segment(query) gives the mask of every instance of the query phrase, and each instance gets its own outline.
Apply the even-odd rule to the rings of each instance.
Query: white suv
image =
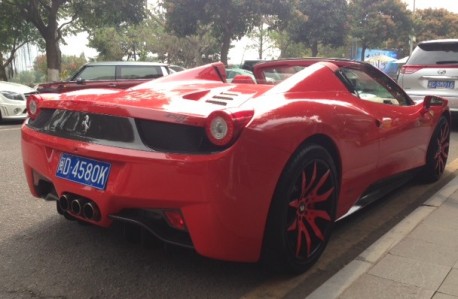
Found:
[[[423,100],[425,95],[435,95],[443,97],[449,100],[449,105],[452,112],[458,112],[458,39],[445,39],[443,40],[432,40],[419,43],[406,63],[401,69],[398,79],[398,83],[409,95],[415,101]]]

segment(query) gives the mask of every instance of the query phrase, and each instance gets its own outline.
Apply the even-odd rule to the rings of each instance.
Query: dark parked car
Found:
[[[173,72],[167,64],[148,62],[94,62],[83,65],[69,80],[65,81],[46,83],[38,85],[37,90],[41,93],[60,93],[91,88],[109,88],[126,89],[144,82],[167,75]]]

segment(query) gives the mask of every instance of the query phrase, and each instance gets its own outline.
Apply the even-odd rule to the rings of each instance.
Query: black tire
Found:
[[[339,191],[339,186],[335,164],[329,152],[324,148],[315,144],[309,144],[299,149],[287,164],[277,185],[268,216],[263,249],[263,260],[278,270],[297,274],[305,271],[318,260],[327,245],[334,223],[337,198]]]
[[[445,117],[441,117],[433,134],[427,150],[426,162],[425,166],[421,170],[419,177],[421,182],[430,183],[437,181],[441,177],[444,172],[448,156],[450,140],[450,125]]]

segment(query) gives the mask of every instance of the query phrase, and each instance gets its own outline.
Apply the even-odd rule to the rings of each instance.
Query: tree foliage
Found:
[[[48,69],[47,73],[49,81],[58,80],[61,64],[61,58],[60,43],[64,35],[68,33],[69,29],[68,25],[73,24],[72,30],[80,30],[83,28],[95,28],[115,24],[119,26],[128,23],[141,21],[145,13],[145,0],[65,0],[50,0],[46,1],[36,0],[2,0],[2,5],[4,4],[9,10],[18,11],[18,16],[35,27],[41,35],[46,52]]]
[[[298,0],[292,17],[287,26],[287,30],[292,41],[303,44],[311,49],[311,55],[315,57],[318,53],[318,45],[334,47],[338,47],[344,44],[348,29],[347,22],[347,0]]]
[[[79,56],[70,55],[72,56],[62,55],[62,63],[61,68],[62,66],[62,77],[66,79],[70,77],[86,63],[87,63],[87,60],[83,53]],[[47,62],[46,55],[39,55],[34,59],[33,69],[36,74],[37,82],[41,82],[40,78],[45,78],[47,71]]]
[[[99,53],[97,60],[127,60],[156,61],[179,65],[186,67],[191,67],[212,61],[219,60],[219,44],[213,37],[207,28],[199,28],[195,34],[184,37],[180,37],[172,35],[165,30],[165,22],[164,15],[157,11],[155,14],[151,13],[144,21],[137,25],[124,26],[123,28],[105,27],[95,30],[89,35],[89,46],[95,48]]]
[[[227,64],[227,56],[231,45],[231,41],[239,39],[249,32],[251,29],[260,24],[262,14],[278,14],[278,12],[287,12],[288,1],[280,0],[270,0],[266,1],[256,0],[214,0],[210,1],[204,0],[162,0],[162,4],[166,12],[167,28],[170,32],[175,34],[180,37],[184,37],[194,35],[204,28],[209,28],[212,35],[220,44],[220,53],[222,62]]]
[[[399,0],[350,0],[349,13],[351,28],[351,36],[359,40],[362,48],[361,60],[364,60],[365,50],[369,48],[387,47],[386,42],[390,40],[397,41],[401,39],[407,41],[412,30],[411,12],[407,10],[406,5]]]
[[[127,60],[145,60],[147,54],[145,47],[145,38],[148,38],[145,35],[145,27],[139,26],[128,26],[130,27],[125,27],[121,30],[114,27],[104,27],[96,29],[89,34],[89,46],[96,49],[99,53],[97,60],[107,61],[112,60],[114,61],[126,59]]]
[[[458,38],[458,14],[450,12],[444,9],[425,9],[423,10],[416,10],[414,16],[414,33],[417,42],[434,39],[451,38]]]
[[[22,19],[17,17],[19,13],[15,7],[10,7],[1,1],[0,2],[0,80],[8,81],[6,80],[14,74],[13,63],[16,53],[24,44],[34,42],[38,37],[38,33]]]
[[[0,78],[6,80],[5,66],[10,64],[18,48],[26,42],[35,41],[46,53],[45,61],[40,64],[47,66],[47,79],[54,80],[67,77],[69,73],[64,61],[67,57],[61,57],[60,44],[65,43],[65,36],[85,30],[89,36],[89,45],[99,52],[98,60],[152,60],[190,67],[213,61],[220,60],[227,64],[228,54],[231,43],[248,34],[253,41],[250,46],[258,50],[259,58],[264,58],[266,49],[273,43],[281,52],[280,57],[326,56],[345,56],[344,41],[358,42],[363,49],[362,60],[366,48],[396,49],[407,56],[409,35],[415,34],[417,41],[440,38],[458,38],[458,15],[442,9],[417,10],[413,16],[401,0],[211,0],[159,0],[155,10],[146,10],[146,0],[0,0]]]

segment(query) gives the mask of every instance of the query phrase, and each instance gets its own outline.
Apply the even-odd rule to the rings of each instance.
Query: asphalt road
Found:
[[[295,277],[283,276],[267,271],[260,265],[228,263],[206,259],[186,250],[165,249],[156,243],[139,244],[125,239],[121,227],[103,229],[68,221],[56,213],[55,203],[33,198],[29,193],[23,172],[20,150],[20,123],[2,123],[0,129],[0,298],[267,298],[303,298],[336,272],[417,207],[455,175],[457,153],[453,146],[458,141],[458,126],[454,125],[449,163],[445,177],[434,185],[409,184],[363,211],[338,223],[329,245],[319,262],[305,274]]]

